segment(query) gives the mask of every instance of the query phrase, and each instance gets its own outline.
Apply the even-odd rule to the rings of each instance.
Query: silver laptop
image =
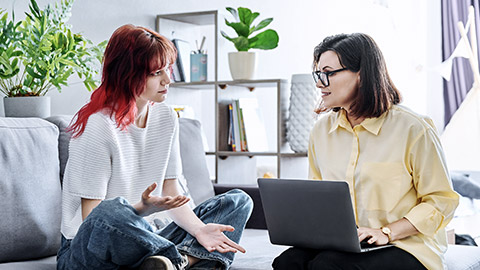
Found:
[[[377,246],[365,244],[361,246],[357,233],[357,228],[350,196],[348,183],[344,181],[264,179],[260,178],[258,182],[262,202],[271,243],[275,244],[316,249],[325,249],[359,253],[392,246],[394,245]]]

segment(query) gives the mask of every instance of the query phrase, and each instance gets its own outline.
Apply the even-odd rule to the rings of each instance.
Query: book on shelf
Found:
[[[237,103],[237,108],[239,116],[240,135],[241,141],[241,150],[244,151],[249,151],[247,145],[247,143],[245,131],[245,127],[243,115],[242,110],[240,107],[238,100],[234,101]]]
[[[236,151],[236,146],[234,138],[233,125],[233,109],[232,104],[228,104],[229,114],[229,128],[228,145],[231,146],[231,150],[234,151]]]
[[[177,57],[176,62],[173,66],[173,78],[175,82],[188,82],[190,75],[190,55],[191,51],[190,44],[186,41],[179,39],[173,39],[172,42],[177,50]]]
[[[245,134],[244,122],[243,120],[242,111],[239,105],[239,101],[237,100],[233,100],[232,103],[233,104],[234,112],[236,116],[236,123],[234,124],[238,125],[238,132],[234,135],[238,135],[238,139],[237,142],[240,143],[236,145],[239,150],[243,152],[248,151],[247,148],[247,144]]]
[[[249,152],[259,152],[268,151],[268,142],[266,132],[264,119],[256,98],[240,98],[238,101],[243,117],[243,121],[245,132],[245,138]]]
[[[229,117],[230,121],[229,126],[228,144],[232,147],[232,151],[238,152],[242,151],[259,152],[268,151],[268,144],[265,127],[262,114],[258,104],[258,100],[253,98],[240,98],[242,99],[233,100],[229,105]]]
[[[233,141],[235,145],[236,146],[234,151],[239,152],[243,151],[241,146],[242,146],[240,130],[240,122],[238,110],[238,104],[234,101],[233,100],[231,104],[232,106],[232,113],[233,137]]]

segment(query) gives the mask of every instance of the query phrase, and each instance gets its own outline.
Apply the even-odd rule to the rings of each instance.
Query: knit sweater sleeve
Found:
[[[77,138],[72,139],[69,146],[69,158],[65,173],[64,186],[64,190],[75,196],[88,199],[99,199],[103,200],[106,197],[108,184],[111,176],[112,163],[111,159],[113,146],[113,132],[111,127],[108,122],[107,117],[101,113],[97,113],[90,116],[83,134]]]

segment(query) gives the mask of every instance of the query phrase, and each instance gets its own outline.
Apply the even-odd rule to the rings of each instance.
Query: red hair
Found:
[[[92,94],[89,102],[78,111],[67,130],[72,133],[73,137],[78,137],[84,132],[89,116],[104,109],[109,109],[110,117],[114,116],[118,127],[122,130],[135,121],[135,115],[137,111],[136,102],[136,98],[144,92],[147,77],[151,72],[165,67],[175,62],[177,53],[175,47],[169,40],[152,30],[142,27],[128,24],[120,27],[112,34],[105,51],[103,59],[103,68],[101,84]]]

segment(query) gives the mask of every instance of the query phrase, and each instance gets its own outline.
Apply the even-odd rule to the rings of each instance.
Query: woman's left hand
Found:
[[[224,231],[235,231],[234,227],[227,225],[208,223],[196,230],[194,235],[198,242],[210,252],[217,251],[221,253],[233,252],[235,253],[238,251],[245,253],[245,249],[233,241],[223,234]]]
[[[369,244],[374,244],[378,246],[385,245],[389,243],[389,239],[387,235],[384,234],[381,230],[382,229],[376,229],[364,227],[359,227],[357,231],[358,233],[359,240],[360,242],[366,239]]]
[[[158,184],[154,183],[143,192],[141,201],[133,205],[139,215],[146,216],[156,212],[159,212],[171,209],[180,207],[186,204],[190,200],[188,197],[181,195],[173,196],[175,197],[169,196],[162,197],[158,196],[151,196],[151,194],[156,188]]]

